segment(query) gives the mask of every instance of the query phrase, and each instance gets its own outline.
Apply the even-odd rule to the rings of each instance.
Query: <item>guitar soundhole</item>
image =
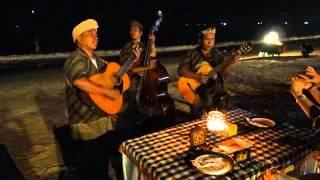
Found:
[[[116,82],[114,82],[116,86],[117,86],[121,85],[122,81],[122,80],[119,76],[118,77],[115,73],[113,77],[114,77],[114,81]]]

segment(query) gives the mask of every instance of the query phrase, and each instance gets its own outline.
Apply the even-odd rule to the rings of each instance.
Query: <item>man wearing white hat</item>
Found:
[[[79,179],[108,179],[108,168],[109,157],[114,156],[120,144],[120,140],[117,134],[114,130],[114,125],[115,119],[98,109],[90,102],[84,99],[82,94],[89,93],[94,93],[103,95],[112,98],[118,97],[121,93],[117,90],[109,89],[100,86],[89,80],[89,77],[102,71],[105,67],[105,62],[99,57],[95,53],[98,43],[98,34],[97,36],[98,23],[93,19],[87,19],[74,27],[72,33],[73,42],[76,44],[77,48],[68,58],[64,65],[68,114],[71,129],[72,137],[77,144],[76,149],[80,156],[77,165]]]

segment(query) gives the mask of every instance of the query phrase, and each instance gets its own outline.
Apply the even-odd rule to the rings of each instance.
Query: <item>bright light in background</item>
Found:
[[[304,21],[304,24],[307,25],[310,23],[308,21]]]
[[[282,45],[282,43],[280,41],[279,34],[277,32],[273,31],[270,32],[264,36],[263,42],[267,44]]]
[[[263,23],[264,22],[260,21],[256,23],[259,25],[262,25]]]
[[[288,23],[289,22],[285,21],[284,24],[287,25]]]
[[[219,23],[223,26],[227,26],[227,24],[228,23],[224,22]]]
[[[32,10],[31,13],[34,14],[35,14],[35,10]]]
[[[16,25],[15,28],[16,28],[16,32],[21,32],[21,26],[20,25]]]

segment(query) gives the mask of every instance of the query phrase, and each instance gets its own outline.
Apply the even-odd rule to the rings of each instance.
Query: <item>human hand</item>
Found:
[[[291,78],[291,91],[295,97],[302,95],[303,88],[304,89],[308,89],[312,84],[308,82],[307,82],[301,78],[300,79],[300,75],[298,75]]]
[[[157,60],[151,60],[148,66],[149,69],[153,69],[157,67]]]
[[[154,44],[156,39],[155,35],[153,34],[155,33],[150,33],[148,39],[149,37],[149,39],[152,45],[153,44]]]
[[[200,82],[204,84],[208,82],[209,78],[209,76],[205,75],[201,75],[200,73],[198,80]]]
[[[104,95],[112,99],[115,99],[119,97],[120,95],[120,91],[119,90],[111,89],[107,89],[106,88],[105,93]]]
[[[306,75],[310,77],[311,78],[306,79],[304,76],[303,78],[307,80],[305,81],[312,83],[316,83],[314,84],[320,85],[320,75],[313,67],[309,66],[304,70],[306,71]]]

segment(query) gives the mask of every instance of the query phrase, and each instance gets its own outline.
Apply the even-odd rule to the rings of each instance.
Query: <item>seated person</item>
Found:
[[[304,57],[309,57],[309,53],[312,53],[314,50],[312,45],[307,43],[306,41],[302,41],[301,46],[300,45],[301,52]]]
[[[230,74],[232,66],[241,57],[237,54],[233,54],[230,56],[234,61],[223,68],[222,72],[217,74],[217,78],[211,78],[207,75],[199,73],[198,72],[201,66],[209,65],[214,68],[216,68],[228,58],[223,56],[221,52],[216,49],[215,45],[216,29],[214,27],[203,30],[199,33],[198,46],[187,53],[183,60],[179,63],[178,74],[184,77],[193,79],[201,83],[206,85],[202,94],[199,94],[200,100],[193,103],[190,103],[191,107],[192,114],[197,115],[204,111],[208,111],[212,109],[219,109],[228,108],[228,94],[224,87],[224,79],[226,75]]]
[[[307,116],[308,118],[312,120],[312,125],[313,129],[314,129],[318,128],[320,120],[320,105],[319,107],[320,99],[320,93],[319,89],[320,85],[320,76],[314,68],[309,66],[305,69],[305,74],[299,74],[291,78],[291,91],[292,95],[296,98],[296,101]],[[305,94],[309,94],[312,96],[310,97],[309,97]]]
[[[320,113],[319,102],[320,96],[319,86],[320,88],[320,76],[314,68],[309,66],[305,70],[304,72],[297,75],[291,78],[291,91],[292,95],[296,98],[296,101],[307,116],[308,118],[312,120],[312,124],[314,129],[318,128]],[[294,164],[295,167],[293,172],[291,172],[289,176],[286,172],[270,170],[263,174],[259,179],[283,179],[287,180],[306,179],[320,179],[320,174],[318,174],[320,169],[320,151],[319,147],[312,152],[306,155],[303,159],[299,161]],[[306,95],[309,94],[309,97]]]
[[[320,115],[320,89],[319,91],[320,83],[320,75],[313,67],[309,66],[305,70],[304,74],[299,74],[291,78],[291,92],[296,99],[296,101],[307,116],[308,118],[312,120],[312,129],[319,129]],[[298,174],[307,175],[305,174],[317,173],[320,169],[320,151],[319,146],[311,153],[306,156],[303,160],[296,164],[296,170]],[[317,176],[319,179],[319,174],[313,174],[313,176]],[[306,95],[309,94],[309,97]]]

